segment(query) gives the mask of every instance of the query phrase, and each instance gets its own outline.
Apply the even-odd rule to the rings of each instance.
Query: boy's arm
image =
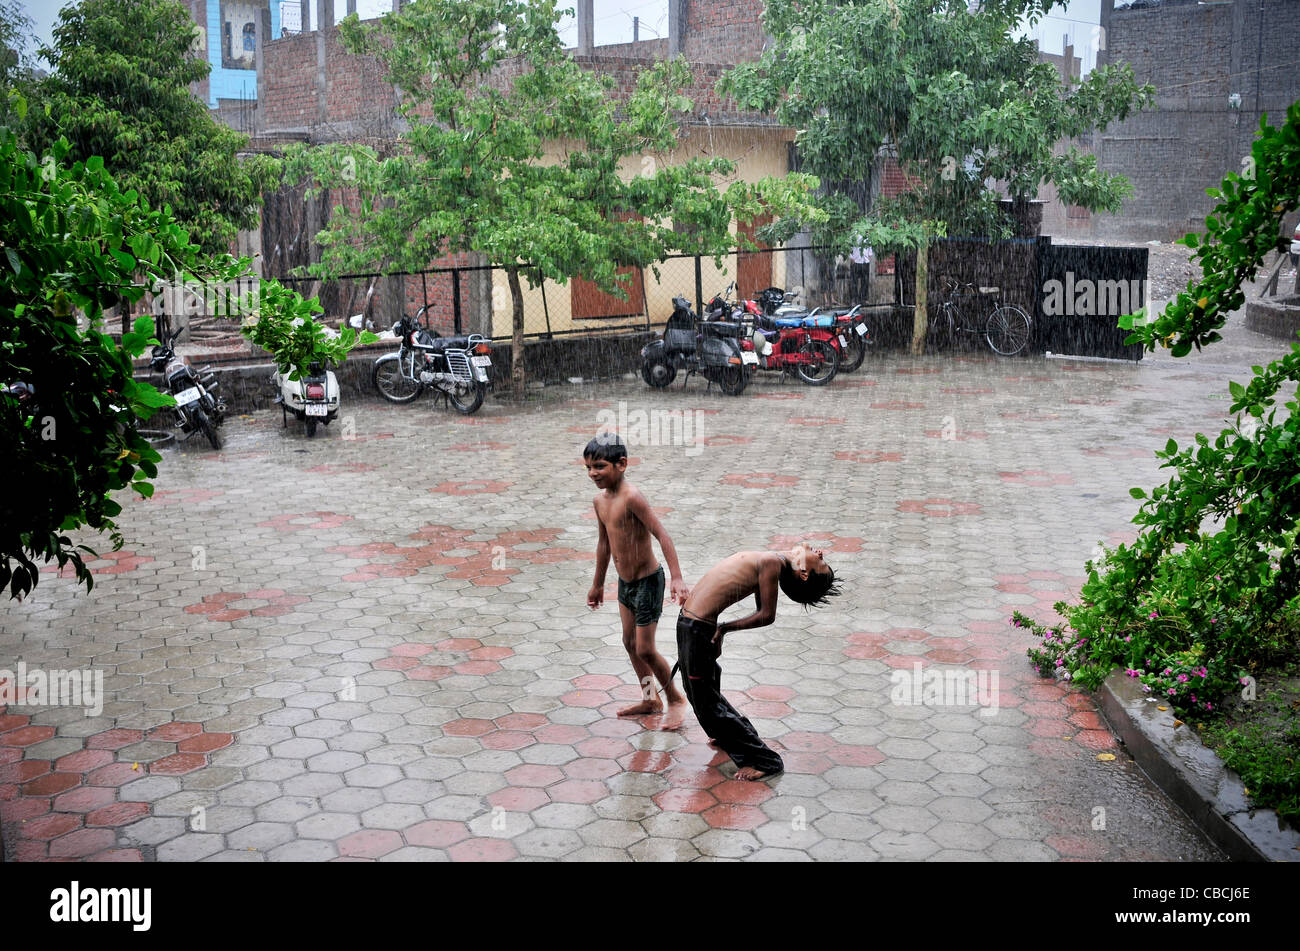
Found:
[[[733,631],[748,629],[770,625],[775,620],[781,563],[776,557],[763,560],[759,570],[759,590],[755,593],[756,611],[747,617],[719,624],[712,639],[712,643],[720,643],[724,635]]]
[[[606,529],[594,502],[593,507],[596,511],[599,530],[598,542],[596,552],[596,568],[593,583],[588,595],[587,603],[590,608],[595,609],[603,603],[604,595],[605,578],[610,557],[610,545]]]
[[[670,594],[674,601],[684,604],[689,594],[690,589],[683,580],[675,547],[670,537],[642,494],[638,491],[629,500],[629,508],[635,516],[641,520],[659,543],[669,570],[671,582],[670,587]]]

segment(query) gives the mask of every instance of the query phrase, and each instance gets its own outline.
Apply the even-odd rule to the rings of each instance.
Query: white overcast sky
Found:
[[[666,36],[668,29],[668,0],[594,0],[595,19],[594,36],[596,45],[630,42],[633,37],[634,18],[639,18],[641,39]],[[1086,73],[1095,63],[1096,26],[1099,16],[1100,0],[1072,0],[1066,9],[1023,32],[1038,39],[1041,47],[1048,52],[1061,53],[1063,36],[1068,35],[1076,48],[1076,54],[1084,57],[1083,67]],[[49,44],[58,10],[67,4],[67,0],[24,0],[22,5],[35,23],[35,33],[38,40]],[[363,17],[378,15],[392,7],[391,0],[358,0],[358,12]],[[577,46],[576,25],[570,17],[560,24],[561,35],[570,46]],[[335,7],[341,17],[346,8],[346,0],[335,0]],[[299,0],[287,0],[287,4],[298,5]]]

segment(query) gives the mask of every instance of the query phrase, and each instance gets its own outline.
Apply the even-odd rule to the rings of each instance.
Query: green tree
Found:
[[[177,273],[229,282],[246,269],[247,261],[206,262],[170,213],[151,210],[135,192],[121,189],[98,157],[68,163],[69,144],[59,140],[42,156],[23,150],[9,127],[0,129],[0,384],[23,382],[34,388],[35,408],[7,393],[0,397],[0,449],[12,477],[0,499],[0,584],[16,598],[36,587],[40,560],[72,565],[87,590],[94,584],[81,554],[92,549],[74,544],[65,532],[82,527],[110,533],[116,550],[123,542],[114,520],[122,508],[109,493],[128,486],[149,497],[160,456],[135,429],[136,421],[173,402],[171,397],[133,379],[132,358],[141,355],[154,334],[151,317],[140,317],[118,343],[100,328],[105,307],[141,299],[147,282],[170,280]],[[26,103],[17,101],[20,118]]]
[[[1132,521],[1142,527],[1132,545],[1119,545],[1090,569],[1078,604],[1057,606],[1070,623],[1032,654],[1036,661],[1054,663],[1059,656],[1082,685],[1095,687],[1118,663],[1182,711],[1207,712],[1244,672],[1294,650],[1300,623],[1296,600],[1300,593],[1300,404],[1294,396],[1300,377],[1300,344],[1292,343],[1290,354],[1253,370],[1250,380],[1227,384],[1235,421],[1213,440],[1200,433],[1183,449],[1172,438],[1157,455],[1173,473],[1165,485],[1130,492],[1144,503]],[[1202,279],[1177,296],[1158,318],[1128,314],[1119,324],[1134,331],[1127,341],[1151,350],[1163,345],[1177,358],[1219,341],[1228,316],[1246,303],[1242,285],[1255,277],[1268,254],[1286,249],[1289,239],[1278,237],[1281,220],[1300,205],[1300,103],[1294,103],[1280,128],[1262,122],[1245,176],[1231,173],[1209,194],[1220,199],[1203,232],[1184,237],[1203,271]]]
[[[807,175],[750,186],[736,181],[721,191],[716,179],[735,173],[734,163],[720,158],[694,158],[673,166],[640,158],[677,146],[677,114],[691,105],[678,91],[690,80],[684,62],[663,63],[644,72],[631,96],[619,103],[611,94],[611,81],[580,68],[565,51],[555,30],[555,0],[415,0],[371,26],[347,17],[339,32],[348,51],[377,56],[404,97],[401,112],[409,125],[396,155],[382,159],[368,147],[341,145],[294,153],[288,160],[289,179],[309,176],[317,187],[355,190],[360,199],[357,210],[335,209],[329,229],[318,237],[324,248],[318,275],[374,266],[388,271],[420,269],[447,252],[474,251],[506,269],[513,305],[513,383],[518,395],[525,381],[522,277],[533,284],[548,278],[562,283],[575,275],[622,294],[615,272],[623,265],[649,265],[674,249],[716,254],[735,243],[728,230],[733,213],[741,220],[811,210],[801,199],[815,183]]]
[[[54,72],[38,84],[29,114],[28,146],[43,153],[60,137],[68,139],[74,160],[99,155],[124,190],[135,190],[155,208],[170,206],[177,220],[209,254],[228,251],[239,229],[256,227],[262,191],[271,184],[275,164],[262,156],[241,161],[236,154],[247,145],[248,138],[216,122],[190,91],[190,84],[206,79],[210,66],[194,46],[195,24],[178,0],[86,0],[63,8],[50,47],[41,50]]]
[[[28,54],[28,47],[35,42],[32,32],[34,24],[18,0],[0,0],[0,121],[12,121],[15,97],[27,91],[32,81],[32,74]]]
[[[949,234],[1001,235],[1006,228],[987,180],[1003,182],[1014,199],[1033,198],[1040,184],[1054,182],[1063,201],[1097,210],[1115,210],[1131,189],[1123,178],[1100,172],[1093,157],[1073,149],[1054,157],[1052,148],[1063,139],[1102,129],[1149,101],[1153,89],[1136,85],[1128,65],[1101,67],[1076,87],[1065,89],[1054,66],[1038,62],[1033,43],[1012,35],[1024,17],[1033,22],[1061,3],[1050,0],[985,0],[972,8],[966,0],[768,0],[763,22],[774,43],[757,62],[739,65],[723,77],[721,86],[745,107],[777,112],[784,123],[799,130],[797,142],[806,168],[826,180],[867,180],[883,149],[895,156],[914,187],[894,201],[881,201],[864,220],[841,201],[830,209],[837,244],[846,249],[858,233],[878,247],[917,250],[916,306],[912,350],[920,354],[925,340],[927,252],[931,239]]]

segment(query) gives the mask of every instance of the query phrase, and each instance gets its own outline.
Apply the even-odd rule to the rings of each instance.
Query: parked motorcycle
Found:
[[[674,309],[666,324],[663,337],[649,344],[641,350],[643,380],[652,387],[662,388],[671,384],[680,369],[686,372],[685,383],[693,373],[698,373],[711,383],[716,382],[725,395],[741,395],[748,381],[745,366],[758,363],[756,355],[743,352],[740,342],[742,330],[738,325],[724,320],[700,320],[692,309],[689,301],[682,297],[673,297]]]
[[[404,316],[392,326],[392,332],[402,342],[398,352],[379,357],[372,370],[372,381],[382,397],[394,403],[409,403],[416,399],[427,387],[442,395],[449,404],[463,414],[474,414],[485,400],[491,364],[491,340],[481,335],[443,337],[426,327],[421,327],[420,320],[426,313],[426,308],[420,308],[415,318]]]
[[[221,443],[216,429],[223,424],[226,407],[223,399],[212,394],[220,385],[207,367],[197,372],[175,354],[175,343],[183,330],[179,327],[165,342],[152,348],[150,366],[153,371],[162,374],[167,391],[176,399],[175,413],[177,425],[188,437],[201,432],[214,449],[221,449]]]
[[[796,375],[808,385],[825,385],[833,379],[838,369],[839,353],[831,339],[833,335],[829,329],[804,327],[803,318],[787,320],[788,326],[777,326],[783,318],[772,318],[726,300],[727,291],[711,300],[706,310],[707,315],[738,329],[742,337],[752,350],[753,357],[746,369],[753,373],[760,369]]]
[[[840,350],[839,372],[854,372],[864,361],[871,336],[860,304],[846,309],[829,309],[815,308],[808,310],[794,306],[790,301],[790,296],[779,287],[769,287],[760,292],[757,301],[746,302],[747,312],[754,314],[760,313],[776,318],[776,326],[789,326],[781,321],[801,317],[805,318],[805,326],[834,330],[833,344]]]

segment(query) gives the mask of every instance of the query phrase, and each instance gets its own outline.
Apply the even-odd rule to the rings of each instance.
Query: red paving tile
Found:
[[[538,741],[532,734],[508,730],[499,730],[480,736],[480,742],[485,748],[500,750],[516,750],[532,745]]]
[[[3,737],[5,746],[25,747],[52,738],[55,734],[55,728],[46,726],[27,726],[7,732]]]
[[[177,753],[162,758],[149,765],[149,772],[153,774],[176,775],[184,774],[201,768],[207,764],[204,756],[197,753]]]
[[[615,775],[622,771],[619,762],[609,759],[583,757],[566,763],[561,768],[567,778],[582,780],[602,780]],[[640,771],[653,771],[651,770],[636,770]]]
[[[753,830],[770,820],[759,808],[747,805],[720,804],[703,811],[702,816],[708,824],[714,828],[740,830]]]
[[[481,736],[495,730],[496,726],[491,720],[481,719],[460,719],[443,725],[442,729],[445,735],[460,736]]]
[[[50,858],[72,858],[79,859],[111,848],[116,842],[116,833],[109,829],[82,829],[62,836],[50,842],[49,847]]]
[[[547,719],[543,714],[529,713],[514,713],[497,718],[493,721],[500,730],[533,730],[548,723]]]
[[[83,778],[80,774],[68,772],[55,772],[43,775],[23,785],[22,792],[24,796],[52,796],[82,784]]]
[[[407,677],[411,679],[429,681],[437,681],[453,674],[452,668],[443,666],[422,665],[407,669]]]
[[[106,806],[115,800],[116,792],[111,787],[95,786],[80,786],[61,794],[53,800],[52,807],[56,812],[77,812],[86,813]]]
[[[144,802],[119,802],[91,812],[86,817],[85,824],[89,827],[109,827],[123,825],[149,815],[150,809],[149,804]]]
[[[362,830],[343,837],[336,843],[340,856],[354,856],[368,858],[378,858],[403,847],[402,836],[395,831],[385,830]]]
[[[100,749],[87,749],[58,758],[54,765],[56,770],[71,772],[87,772],[112,762],[116,759],[111,751]]]
[[[711,788],[710,793],[722,804],[731,804],[758,805],[775,795],[773,789],[765,783],[744,781],[732,779],[719,784]]]
[[[28,820],[21,825],[20,834],[23,838],[43,840],[50,840],[66,834],[82,827],[84,818],[80,815],[66,814],[50,814]]]
[[[884,761],[884,754],[874,747],[866,746],[842,745],[836,745],[826,751],[826,757],[838,765],[848,766],[867,767],[875,766]]]
[[[52,764],[43,760],[23,760],[0,768],[0,783],[23,783],[50,772]]]
[[[143,731],[124,729],[113,729],[90,737],[87,742],[87,749],[119,750],[124,747],[142,741],[144,737]]]
[[[609,790],[602,782],[589,780],[569,779],[546,788],[547,793],[553,801],[583,804],[591,804],[609,796]]]
[[[494,807],[513,812],[529,812],[551,802],[550,798],[544,790],[530,787],[511,787],[493,792],[487,798],[488,802]]]
[[[1114,735],[1107,730],[1082,730],[1075,734],[1075,741],[1087,749],[1094,751],[1106,751],[1115,749],[1119,745]]]
[[[564,780],[564,773],[556,766],[537,764],[525,764],[508,769],[504,775],[508,783],[513,786],[546,787]]]
[[[198,723],[186,722],[173,722],[156,728],[149,733],[146,738],[150,740],[173,742],[185,739],[202,732],[202,725]]]
[[[21,822],[45,815],[50,811],[51,803],[49,799],[33,797],[25,797],[12,800],[3,809],[3,817],[6,822]]]
[[[652,797],[655,803],[666,812],[699,813],[709,808],[717,805],[717,800],[704,788],[673,788],[661,792]]]
[[[584,756],[611,759],[616,759],[633,751],[633,747],[626,740],[614,737],[602,736],[588,738],[574,745],[575,750]]]
[[[533,731],[533,735],[538,742],[563,745],[576,744],[591,738],[589,731],[585,727],[565,724],[548,724]]]
[[[133,769],[134,763],[118,762],[99,768],[86,775],[86,782],[92,785],[101,786],[120,786],[128,782],[141,778],[146,775],[146,768]]]
[[[430,820],[408,828],[403,832],[403,836],[409,845],[436,848],[445,848],[469,838],[470,832],[464,823],[440,820]]]
[[[483,838],[475,838],[456,844],[447,850],[453,861],[480,861],[497,862],[508,861],[518,856],[516,850],[508,841]]]
[[[178,742],[178,752],[185,753],[209,753],[226,747],[233,743],[233,735],[228,733],[203,733]]]
[[[637,751],[619,758],[617,765],[629,771],[638,772],[660,772],[674,763],[670,753],[659,751]]]

